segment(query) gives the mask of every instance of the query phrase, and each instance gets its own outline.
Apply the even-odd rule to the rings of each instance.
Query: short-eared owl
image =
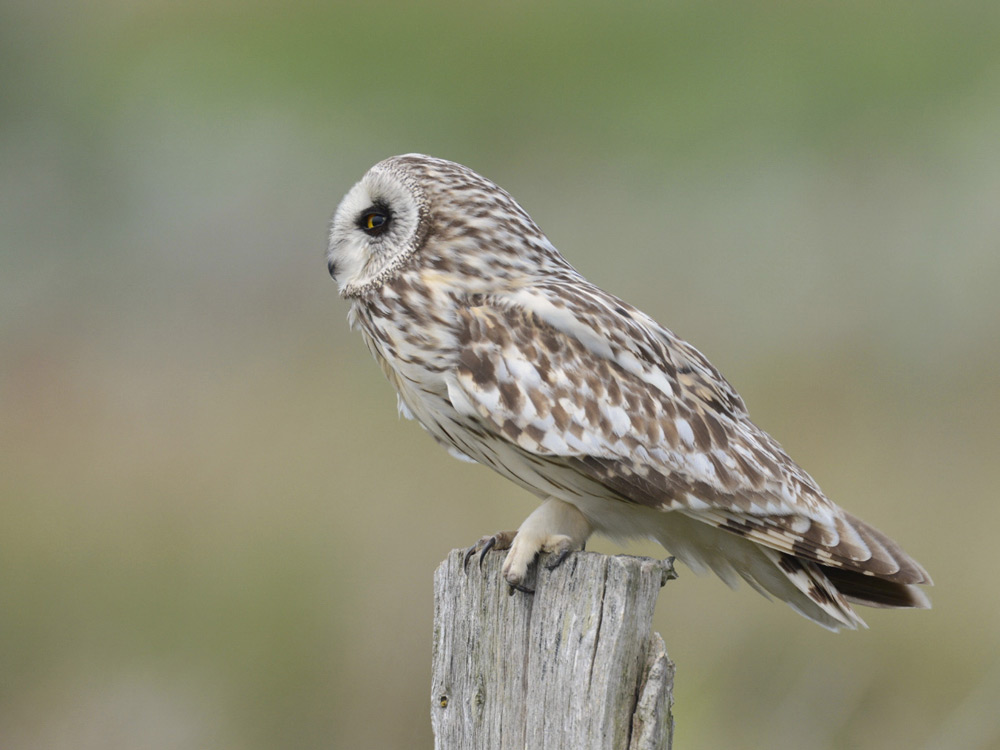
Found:
[[[399,408],[455,455],[487,465],[544,500],[517,530],[483,538],[474,549],[509,548],[502,574],[511,585],[523,589],[527,572],[540,551],[564,553],[581,547],[595,530],[616,538],[651,537],[696,571],[712,570],[732,586],[742,578],[761,593],[773,595],[828,629],[864,625],[848,602],[878,607],[929,607],[928,599],[914,584],[930,584],[929,575],[890,538],[829,501],[816,484],[770,436],[751,422],[742,398],[700,352],[636,308],[588,282],[562,256],[510,194],[462,165],[417,154],[393,157],[373,166],[342,200],[332,220],[327,264],[342,296],[351,301],[349,316],[398,393]]]

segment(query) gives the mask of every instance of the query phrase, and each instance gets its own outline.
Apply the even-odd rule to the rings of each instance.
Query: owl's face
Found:
[[[367,286],[384,280],[421,246],[429,223],[429,203],[424,190],[418,183],[415,175],[395,158],[375,164],[345,196],[338,207],[332,220],[327,258],[329,270],[342,296],[352,296]]]

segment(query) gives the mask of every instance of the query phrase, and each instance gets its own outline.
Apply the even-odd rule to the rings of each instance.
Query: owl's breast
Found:
[[[417,421],[440,442],[455,445],[448,437],[465,418],[456,411],[448,396],[446,375],[455,369],[459,352],[453,317],[445,311],[418,311],[408,302],[399,297],[390,296],[367,304],[358,302],[352,316],[361,330],[366,344],[387,378],[397,391],[401,413]]]

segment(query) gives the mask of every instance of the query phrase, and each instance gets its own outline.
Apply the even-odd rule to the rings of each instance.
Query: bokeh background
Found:
[[[579,270],[696,343],[744,394],[753,415],[817,478],[831,497],[900,540],[936,577],[932,612],[865,611],[870,631],[833,635],[753,593],[682,572],[661,594],[656,624],[676,662],[676,748],[1000,748],[1000,597],[995,586],[1000,385],[1000,3],[982,2],[674,3],[90,1],[4,0],[0,17],[0,745],[7,750],[77,748],[430,748],[429,685],[433,569],[449,550],[521,521],[535,501],[486,469],[457,463],[396,411],[394,396],[346,319],[323,260],[327,222],[341,196],[375,160],[414,150],[462,161],[511,190]]]

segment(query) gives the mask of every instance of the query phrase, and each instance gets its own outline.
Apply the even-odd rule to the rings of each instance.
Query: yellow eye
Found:
[[[366,233],[372,236],[376,236],[380,234],[388,228],[391,218],[391,214],[388,209],[375,205],[365,210],[359,215],[358,226]]]

